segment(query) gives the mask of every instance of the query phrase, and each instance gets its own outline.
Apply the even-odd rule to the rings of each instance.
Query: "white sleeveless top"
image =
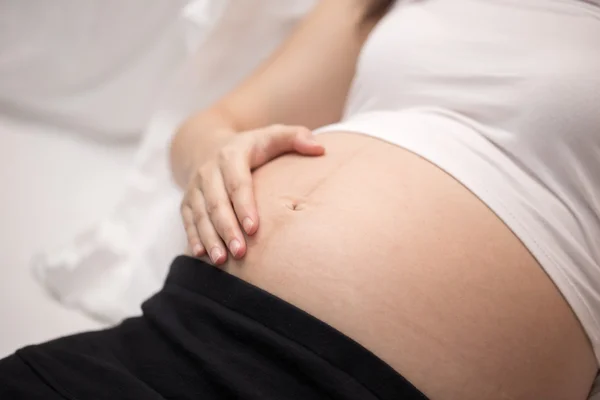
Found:
[[[318,129],[317,133],[329,131],[349,131],[377,137],[412,151],[447,171],[487,204],[526,245],[561,291],[580,320],[591,341],[600,363],[600,9],[599,0],[400,0],[373,30],[362,51],[343,120],[339,123]]]

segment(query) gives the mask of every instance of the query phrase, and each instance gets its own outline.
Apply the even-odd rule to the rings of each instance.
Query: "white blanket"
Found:
[[[165,79],[186,56],[184,37],[186,27],[180,17],[181,9],[189,0],[55,0],[51,1],[27,0],[3,0],[0,13],[0,109],[28,120],[36,119],[50,125],[59,125],[97,139],[130,139],[139,137],[156,106],[157,94],[163,90]]]
[[[33,252],[43,248],[54,248],[106,215],[117,201],[124,184],[123,172],[130,164],[137,143],[169,76],[188,57],[184,39],[188,26],[180,16],[185,0],[57,0],[50,2],[39,0],[3,0],[0,9],[0,247],[0,357],[13,352],[16,348],[82,330],[94,329],[102,325],[81,313],[49,300],[40,286],[36,284],[28,268]]]
[[[182,11],[182,16],[188,21],[187,46],[193,53],[171,78],[158,109],[151,119],[132,167],[126,174],[126,187],[114,209],[101,221],[73,239],[71,243],[54,250],[40,253],[34,258],[33,269],[38,281],[63,304],[77,308],[100,320],[114,322],[139,312],[141,302],[160,288],[171,260],[185,250],[185,238],[178,211],[181,194],[171,182],[167,162],[167,146],[174,131],[181,121],[194,110],[202,108],[233,87],[277,47],[295,24],[314,4],[315,0],[282,1],[278,0],[211,0],[190,2]]]

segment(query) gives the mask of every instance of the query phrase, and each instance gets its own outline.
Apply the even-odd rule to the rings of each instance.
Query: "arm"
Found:
[[[182,187],[186,185],[193,171],[212,153],[237,132],[246,131],[273,124],[300,125],[313,128],[340,120],[351,81],[354,75],[357,58],[363,43],[376,21],[364,18],[371,4],[371,0],[321,0],[318,4],[276,53],[271,56],[258,70],[237,88],[208,109],[194,115],[184,123],[172,141],[171,150],[171,167],[176,182]]]

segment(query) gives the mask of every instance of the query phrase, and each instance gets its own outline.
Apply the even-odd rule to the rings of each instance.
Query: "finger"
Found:
[[[214,265],[221,265],[227,260],[227,253],[221,240],[211,221],[207,211],[202,193],[198,191],[198,193],[192,197],[190,202],[192,207],[194,224],[199,234],[203,247]]]
[[[310,156],[320,156],[324,154],[325,150],[324,146],[317,141],[313,133],[309,130],[305,128],[299,128],[299,130],[295,137],[293,145],[295,151],[303,155]]]
[[[203,192],[206,205],[206,209],[213,227],[227,246],[231,254],[236,258],[241,258],[245,254],[246,248],[245,241],[238,222],[230,199],[227,192],[221,171],[217,169],[212,169],[210,181],[203,184]]]
[[[181,213],[186,234],[188,242],[188,247],[190,252],[192,256],[199,257],[205,254],[205,250],[200,239],[197,228],[194,222],[193,212],[189,205],[184,204],[181,209]]]
[[[225,187],[229,198],[233,206],[237,219],[247,235],[252,235],[258,230],[258,214],[253,191],[252,176],[250,168],[245,157],[241,154],[236,155],[234,154],[229,157],[223,158],[221,167],[221,171]]]
[[[256,168],[262,165],[276,157],[288,152],[296,152],[296,144],[297,140],[301,150],[308,150],[315,153],[317,148],[322,147],[316,141],[310,144],[308,138],[313,135],[307,128],[296,126],[287,126],[275,125],[260,131],[255,131],[258,136],[258,140],[250,154],[250,164],[252,169]]]

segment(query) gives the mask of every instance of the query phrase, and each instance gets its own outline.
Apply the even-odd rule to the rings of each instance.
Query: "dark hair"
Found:
[[[370,0],[371,4],[367,11],[365,15],[365,19],[378,18],[385,14],[388,10],[397,0]]]

